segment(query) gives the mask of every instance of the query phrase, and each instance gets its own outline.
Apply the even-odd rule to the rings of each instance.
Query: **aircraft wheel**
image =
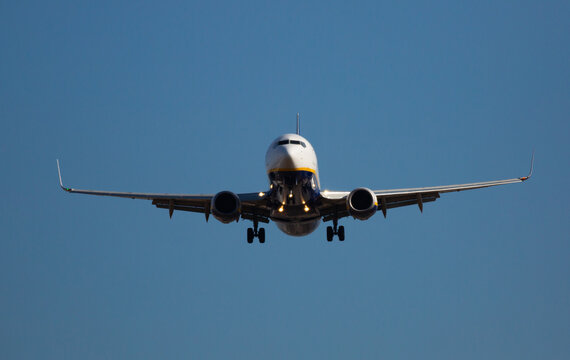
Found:
[[[264,228],[260,228],[258,232],[258,238],[260,243],[265,243],[265,230]]]
[[[327,226],[327,241],[330,242],[332,241],[334,235],[333,230],[331,226]]]
[[[340,241],[344,241],[345,239],[345,231],[344,226],[339,226],[338,231],[338,236]]]
[[[249,244],[253,243],[254,235],[253,229],[252,228],[248,228],[247,231],[247,241]]]

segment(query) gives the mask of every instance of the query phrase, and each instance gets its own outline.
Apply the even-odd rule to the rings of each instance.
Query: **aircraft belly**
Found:
[[[276,219],[272,219],[276,224],[279,229],[283,232],[288,235],[295,236],[303,236],[307,235],[311,233],[317,229],[320,223],[320,219],[314,219],[306,221],[298,222],[285,222],[275,218]]]

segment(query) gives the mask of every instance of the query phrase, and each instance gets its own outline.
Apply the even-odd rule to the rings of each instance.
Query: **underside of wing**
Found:
[[[531,160],[531,166],[529,174],[524,177],[500,180],[452,185],[399,189],[376,190],[372,191],[364,189],[371,194],[369,198],[373,196],[376,201],[375,206],[382,210],[385,218],[388,209],[411,205],[417,205],[422,212],[423,210],[423,204],[427,202],[432,202],[439,198],[441,193],[456,192],[523,182],[531,177],[533,171],[534,153]],[[334,220],[354,214],[348,200],[352,193],[358,190],[362,192],[362,189],[358,189],[351,192],[325,191],[321,192],[321,205],[319,209],[324,221]]]
[[[207,219],[212,211],[212,201],[216,195],[186,195],[182,198],[153,198],[152,204],[159,208],[168,209],[171,213],[175,210],[201,213],[205,213]],[[235,194],[239,200],[240,208],[239,214],[242,219],[251,220],[255,220],[267,223],[269,220],[270,209],[266,199],[259,196],[258,193]]]
[[[59,165],[59,161],[57,161],[60,186],[64,191],[71,193],[102,196],[136,199],[149,200],[158,208],[169,210],[169,214],[171,217],[174,211],[184,211],[200,213],[204,213],[207,221],[212,211],[212,203],[217,194],[179,194],[157,193],[143,193],[89,190],[71,188],[63,186],[61,175],[61,171]],[[240,218],[265,222],[269,222],[270,209],[264,193],[252,193],[234,194],[230,192],[219,192],[230,194],[235,197],[236,211],[237,209],[235,220]]]

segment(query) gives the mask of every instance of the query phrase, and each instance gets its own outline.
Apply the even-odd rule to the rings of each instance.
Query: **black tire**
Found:
[[[265,230],[264,228],[260,228],[258,231],[258,238],[260,243],[265,243]]]
[[[334,236],[333,230],[331,226],[327,226],[327,241],[330,242],[333,240],[333,236]]]
[[[253,243],[254,235],[253,229],[252,228],[248,228],[247,231],[247,241],[249,244]]]
[[[338,231],[338,236],[340,241],[344,241],[345,239],[345,231],[344,226],[339,226]]]

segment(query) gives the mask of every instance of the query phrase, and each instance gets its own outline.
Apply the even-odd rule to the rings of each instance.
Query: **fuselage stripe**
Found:
[[[274,168],[269,170],[268,169],[267,173],[278,172],[287,172],[302,171],[306,171],[316,174],[316,172],[314,169],[308,168]]]

